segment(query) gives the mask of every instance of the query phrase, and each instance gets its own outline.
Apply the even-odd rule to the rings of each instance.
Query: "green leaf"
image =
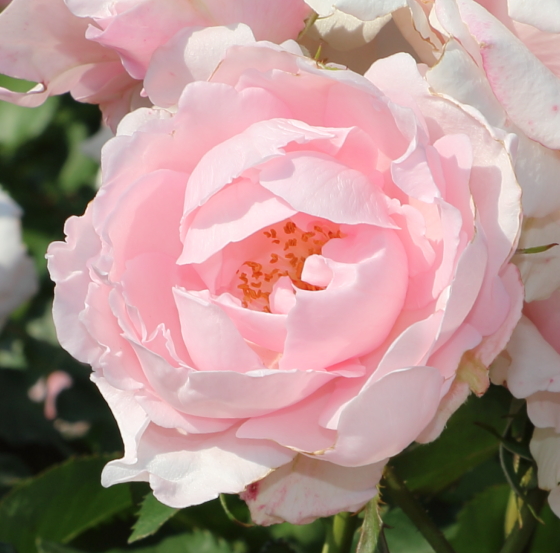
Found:
[[[424,538],[419,531],[400,508],[393,508],[383,517],[383,521],[386,526],[385,535],[390,553],[433,553],[433,549]]]
[[[472,500],[466,504],[459,514],[457,519],[458,523],[456,532],[451,542],[458,553],[494,553],[500,550],[505,538],[504,524],[506,508],[511,490],[507,484],[490,488],[479,494]]]
[[[138,519],[134,525],[132,533],[127,542],[132,543],[155,533],[163,524],[177,513],[179,509],[173,508],[163,504],[157,500],[151,492],[144,498],[141,506]]]
[[[51,469],[37,477],[26,481],[13,490],[0,501],[0,540],[13,544],[19,553],[36,553],[36,538],[42,538],[67,543],[81,533],[112,517],[116,514],[132,506],[132,501],[128,485],[120,485],[105,489],[100,485],[100,474],[104,465],[110,460],[109,456],[94,457],[71,459],[63,464]]]
[[[36,543],[37,549],[37,553],[82,553],[80,550],[45,540],[39,538]]]
[[[438,439],[427,445],[414,445],[393,460],[393,464],[402,479],[406,481],[408,488],[414,491],[437,493],[455,481],[468,471],[486,461],[498,452],[499,441],[487,431],[479,427],[476,423],[481,422],[493,427],[499,433],[503,431],[507,422],[506,416],[509,409],[510,397],[507,391],[493,385],[481,399],[473,395],[467,401],[450,419],[446,428]]]
[[[196,531],[182,534],[165,539],[156,545],[137,549],[134,549],[135,553],[233,553],[232,549],[224,539],[217,539],[208,531]],[[126,550],[114,549],[106,553],[125,553]]]
[[[35,108],[28,108],[15,105],[5,102],[0,102],[0,119],[3,123],[0,126],[0,144],[12,150],[20,146],[25,142],[37,137],[44,131],[54,116],[58,103],[58,98],[50,98],[42,105]]]
[[[543,524],[538,524],[534,540],[531,549],[531,553],[558,553],[560,541],[560,519],[554,515],[549,506],[545,504],[545,506],[540,514]]]

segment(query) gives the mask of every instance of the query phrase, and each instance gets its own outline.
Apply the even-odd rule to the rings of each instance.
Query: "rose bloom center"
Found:
[[[282,277],[289,277],[294,286],[300,289],[311,291],[323,290],[325,288],[307,283],[301,279],[303,268],[306,260],[309,256],[321,254],[323,246],[332,239],[344,237],[337,225],[324,221],[314,221],[307,225],[308,229],[302,230],[293,220],[286,220],[269,227],[262,231],[267,240],[269,245],[264,254],[259,255],[256,259],[246,260],[236,272],[234,295],[240,299],[243,307],[259,311],[270,312],[270,296],[277,281]]]

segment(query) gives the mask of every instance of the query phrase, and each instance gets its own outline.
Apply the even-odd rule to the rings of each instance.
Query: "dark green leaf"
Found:
[[[416,445],[395,458],[393,463],[398,472],[411,490],[437,493],[456,480],[463,474],[492,457],[498,452],[499,443],[496,438],[475,424],[482,421],[495,428],[498,432],[502,432],[507,422],[506,416],[509,408],[510,397],[506,390],[492,386],[482,399],[472,395],[465,404],[451,417],[446,428],[438,439],[428,445]]]
[[[535,536],[531,549],[531,553],[558,553],[560,541],[560,519],[553,514],[549,506],[547,504],[539,515],[543,522],[542,524],[538,524]]]
[[[38,537],[66,543],[84,531],[112,517],[116,514],[133,506],[128,485],[120,485],[105,489],[100,485],[100,474],[103,467],[110,457],[105,456],[73,459],[21,484],[0,501],[0,539],[13,544],[19,553],[36,553],[35,543]]]
[[[45,540],[42,540],[39,538],[36,543],[37,549],[37,553],[82,553],[80,550]]]
[[[493,553],[498,552],[504,541],[505,537],[504,523],[506,508],[511,490],[507,484],[490,488],[479,494],[464,507],[458,516],[458,524],[456,533],[450,541],[458,553]]]
[[[163,524],[177,513],[179,509],[173,508],[163,504],[158,501],[151,492],[144,498],[139,512],[139,516],[133,528],[133,531],[128,541],[130,543],[140,540],[156,532]]]

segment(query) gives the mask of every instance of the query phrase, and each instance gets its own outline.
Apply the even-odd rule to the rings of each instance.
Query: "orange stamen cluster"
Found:
[[[270,246],[265,257],[256,261],[245,261],[236,274],[239,282],[237,288],[240,292],[243,307],[270,312],[270,295],[277,280],[284,276],[288,276],[297,288],[314,291],[324,289],[303,281],[301,277],[305,261],[310,255],[320,254],[324,245],[331,239],[343,237],[339,229],[333,230],[323,222],[312,225],[311,230],[304,233],[293,221],[287,220],[262,231],[263,235],[269,240]]]

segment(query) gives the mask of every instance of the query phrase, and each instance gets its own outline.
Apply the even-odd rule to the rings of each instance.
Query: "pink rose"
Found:
[[[504,140],[496,138],[481,118],[430,92],[411,57],[403,54],[375,63],[364,77],[347,70],[326,67],[268,42],[231,48],[208,82],[188,83],[175,110],[142,109],[128,115],[102,153],[103,185],[83,216],[70,218],[66,225],[67,241],[51,244],[48,254],[51,276],[56,283],[54,317],[61,344],[77,358],[93,366],[93,377],[115,414],[125,445],[124,457],[106,465],[103,485],[140,480],[149,481],[158,500],[177,507],[201,503],[224,493],[242,493],[258,523],[305,522],[343,510],[357,510],[374,495],[384,462],[416,440],[436,438],[449,414],[467,397],[470,382],[479,394],[487,384],[485,368],[504,347],[520,314],[522,291],[517,269],[508,262],[516,247],[520,221],[520,195]]]
[[[558,50],[560,46],[560,25],[556,16],[557,3],[548,1],[539,3],[539,9],[533,9],[529,3],[518,0],[486,0],[478,3],[471,0],[435,0],[429,17],[445,45],[438,63],[426,75],[432,88],[480,111],[493,126],[518,135],[519,143],[515,159],[515,170],[523,191],[523,214],[530,217],[543,217],[560,209],[560,189],[557,185],[557,176],[560,172],[560,113],[560,65],[558,61]]]
[[[74,98],[83,102],[100,104],[105,119],[114,129],[124,115],[137,107],[150,105],[149,101],[141,96],[142,83],[154,55],[161,57],[160,51],[170,41],[184,40],[195,31],[211,26],[248,24],[257,39],[278,42],[297,37],[310,10],[302,0],[207,0],[195,3],[182,0],[14,0],[0,16],[0,72],[10,76],[39,83],[25,94],[0,88],[0,99],[31,107],[39,105],[49,96],[70,91]],[[224,49],[230,44],[212,40],[201,45],[211,51],[217,48]]]

